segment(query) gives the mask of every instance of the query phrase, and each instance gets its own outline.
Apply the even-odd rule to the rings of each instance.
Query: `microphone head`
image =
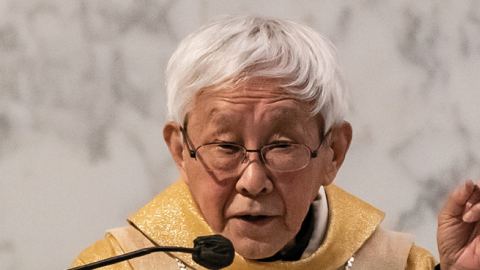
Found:
[[[211,235],[209,236],[200,236],[194,240],[194,248],[197,249],[197,252],[193,253],[192,258],[195,262],[204,267],[208,269],[221,269],[231,265],[234,259],[235,255],[235,251],[233,245],[230,240],[220,235]]]

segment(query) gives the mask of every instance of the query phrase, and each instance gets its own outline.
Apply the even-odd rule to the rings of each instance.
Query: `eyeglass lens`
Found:
[[[299,170],[307,166],[310,161],[311,150],[304,145],[296,144],[281,144],[279,145],[269,145],[261,149],[261,157],[266,166],[273,171],[284,172]],[[210,169],[222,171],[232,171],[237,169],[246,158],[247,152],[245,148],[241,146],[232,144],[209,144],[201,146],[197,150],[197,154],[206,164]]]

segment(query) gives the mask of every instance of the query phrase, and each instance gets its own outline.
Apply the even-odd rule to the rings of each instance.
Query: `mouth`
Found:
[[[268,218],[268,216],[264,215],[252,216],[254,215],[243,215],[238,218],[245,220],[246,221],[256,221],[265,220],[263,219]]]
[[[243,221],[247,222],[251,224],[259,225],[263,225],[267,223],[274,218],[272,216],[262,215],[240,215],[242,216],[238,216],[237,218]]]

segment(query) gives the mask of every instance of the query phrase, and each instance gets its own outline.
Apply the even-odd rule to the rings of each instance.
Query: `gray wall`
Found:
[[[125,225],[126,218],[176,179],[178,174],[163,142],[162,129],[165,120],[164,70],[169,57],[181,39],[215,16],[226,13],[245,14],[260,14],[291,19],[306,23],[332,40],[338,48],[352,98],[352,106],[348,119],[354,126],[354,140],[348,157],[335,183],[388,213],[384,226],[414,233],[417,243],[435,253],[436,214],[452,187],[468,178],[479,179],[480,165],[480,1],[378,1],[298,0],[294,1],[148,0],[2,0],[0,4],[0,268],[8,270],[27,269],[65,269],[80,251],[102,237],[106,229]]]

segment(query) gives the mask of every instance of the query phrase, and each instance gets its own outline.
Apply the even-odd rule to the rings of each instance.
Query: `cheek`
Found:
[[[311,204],[318,194],[322,181],[320,177],[310,170],[305,170],[297,173],[284,176],[291,180],[279,181],[277,188],[281,194],[286,208],[286,218],[287,226],[291,228],[301,226]]]
[[[224,208],[229,197],[232,192],[233,185],[227,185],[221,183],[227,183],[227,181],[219,181],[215,176],[200,168],[196,168],[195,166],[190,166],[186,173],[188,178],[186,182],[191,194],[196,207],[205,220],[216,233],[223,229],[225,222],[223,212],[224,214]]]
[[[310,189],[314,189],[315,192],[317,192],[321,186],[330,184],[328,169],[329,167],[328,156],[320,152],[318,157],[311,160],[310,164],[306,168],[299,173],[301,174],[299,177],[307,190]]]
[[[309,191],[298,188],[290,188],[284,193],[285,195],[283,196],[286,209],[286,213],[285,220],[287,227],[292,228],[299,229],[306,215],[311,204],[317,193],[317,192],[313,193],[310,189]]]

